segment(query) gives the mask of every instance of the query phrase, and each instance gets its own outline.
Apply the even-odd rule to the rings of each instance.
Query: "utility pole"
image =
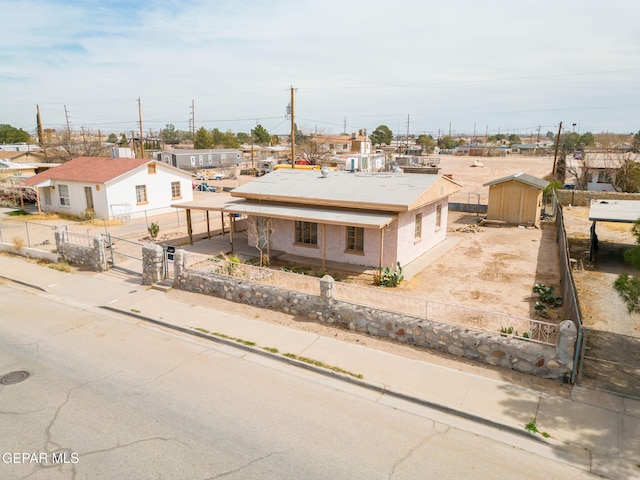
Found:
[[[343,128],[343,135],[346,135],[347,133],[347,129],[346,131],[347,125],[347,120],[345,115],[344,119]]]
[[[67,110],[66,105],[64,105],[65,117],[66,117],[67,133],[70,139],[71,134],[70,131],[70,127],[68,111]]]
[[[140,146],[141,158],[144,158],[144,151],[143,130],[142,118],[141,109],[141,102],[140,97],[138,98],[139,116],[140,140]]]
[[[294,108],[294,88],[295,87],[291,86],[291,153],[292,169],[296,168],[295,167],[295,131]]]
[[[194,100],[192,100],[191,109],[191,119],[192,135],[195,143],[195,107]]]
[[[406,139],[407,145],[407,149],[409,145],[409,141],[410,123],[410,114],[408,114],[407,117],[407,141]]]
[[[42,147],[45,158],[46,159],[47,158],[46,143],[44,137],[44,132],[42,124],[40,111],[39,106],[38,104],[37,107],[37,120],[38,134],[40,146]]]
[[[541,127],[539,124],[537,131],[537,138],[536,143],[539,143],[540,141],[540,131]]]
[[[552,174],[555,177],[556,174],[557,160],[559,146],[562,127],[562,122],[560,122],[557,136],[556,141],[554,157],[554,161],[553,165]]]

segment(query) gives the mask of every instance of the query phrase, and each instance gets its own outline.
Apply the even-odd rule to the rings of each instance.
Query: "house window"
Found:
[[[148,164],[148,174],[156,174],[156,165],[155,163],[152,163]]]
[[[611,176],[609,172],[605,171],[599,171],[598,174],[597,183],[611,183]]]
[[[213,155],[209,154],[208,157],[208,164],[211,165],[212,165],[213,161]]]
[[[350,252],[358,252],[362,253],[364,250],[363,246],[364,242],[364,227],[356,227],[348,226],[346,230],[347,235],[346,242],[346,250]]]
[[[191,156],[190,159],[191,165],[194,166],[195,166],[196,161],[195,156]]]
[[[67,185],[58,185],[58,187],[59,201],[61,206],[70,206],[70,203],[68,187]]]
[[[442,220],[442,206],[443,205],[439,204],[436,207],[436,218],[435,227],[436,231],[440,229],[441,228]]]
[[[170,157],[168,156],[164,156],[164,159],[165,163],[170,163]]]
[[[295,243],[299,244],[308,245],[317,245],[317,223],[301,221],[295,221]]]
[[[179,181],[174,181],[176,182],[171,182],[171,191],[172,199],[176,199],[181,198],[181,185]]]
[[[204,157],[203,155],[199,155],[198,161],[199,159],[199,165],[203,165],[204,163]]]
[[[228,156],[224,153],[223,152],[220,156],[221,162],[222,162],[226,161],[227,157]]]
[[[422,213],[417,213],[415,217],[415,229],[414,238],[416,242],[421,240],[422,236]]]
[[[135,187],[136,191],[136,200],[137,204],[148,203],[147,198],[147,194],[146,185],[138,185]]]

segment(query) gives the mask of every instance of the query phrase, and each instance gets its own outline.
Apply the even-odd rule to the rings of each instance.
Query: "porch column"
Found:
[[[210,229],[210,225],[209,210],[205,210],[206,214],[207,233],[207,238],[209,239],[211,238]]]
[[[384,233],[384,227],[380,228],[380,232],[379,253],[379,268],[382,269],[383,259],[383,253]]]
[[[189,238],[189,243],[193,245],[192,219],[191,221],[191,209],[187,209],[186,211],[187,225],[187,230]]]
[[[323,243],[322,250],[322,267],[324,271],[326,268],[326,224],[322,223],[322,245]]]

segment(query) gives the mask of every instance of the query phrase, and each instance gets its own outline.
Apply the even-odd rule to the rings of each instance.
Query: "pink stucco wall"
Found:
[[[415,259],[446,238],[447,224],[447,201],[441,201],[442,209],[441,227],[436,230],[436,203],[429,205],[417,210],[400,214],[398,219],[383,230],[383,251],[382,266],[394,266],[398,260],[403,266]],[[364,229],[364,254],[345,252],[346,240],[346,226],[326,225],[326,245],[325,260],[374,267],[378,267],[380,262],[380,231],[376,229]],[[295,225],[293,220],[271,219],[271,250],[276,250],[299,256],[319,259],[323,259],[323,240],[322,225],[318,224],[318,246],[304,246],[295,244]],[[423,214],[422,241],[415,242],[415,216],[419,211]],[[255,245],[255,229],[248,228],[249,245]]]

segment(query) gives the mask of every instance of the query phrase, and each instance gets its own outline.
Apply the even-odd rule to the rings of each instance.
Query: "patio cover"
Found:
[[[633,223],[640,218],[640,201],[636,200],[591,200],[589,212],[589,218],[592,222],[590,229],[590,245],[589,260],[593,262],[598,245],[596,230],[597,221],[615,222],[624,223]]]

